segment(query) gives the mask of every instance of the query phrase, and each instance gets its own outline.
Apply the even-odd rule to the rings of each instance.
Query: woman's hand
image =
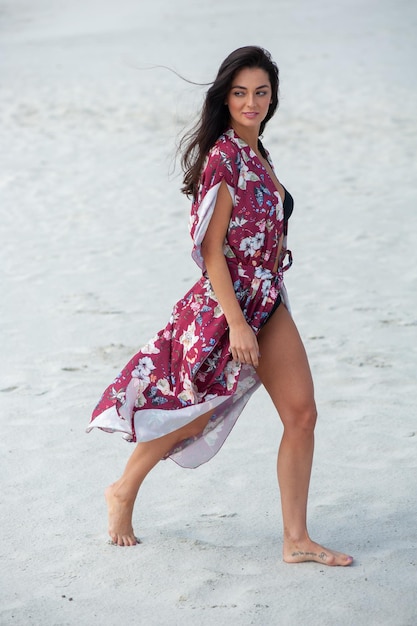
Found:
[[[229,327],[230,351],[234,360],[243,364],[249,364],[256,368],[259,362],[259,348],[257,339],[254,332],[244,318],[242,321]]]

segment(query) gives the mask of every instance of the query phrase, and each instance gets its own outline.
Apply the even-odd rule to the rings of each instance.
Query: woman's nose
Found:
[[[249,107],[253,107],[255,103],[254,100],[254,96],[252,94],[248,94],[247,99],[247,104]]]

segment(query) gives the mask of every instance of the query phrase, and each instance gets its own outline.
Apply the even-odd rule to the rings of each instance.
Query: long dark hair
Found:
[[[228,128],[230,121],[229,111],[225,102],[235,76],[242,68],[259,68],[265,70],[268,74],[271,85],[272,97],[268,112],[260,127],[261,135],[267,123],[273,116],[278,106],[279,71],[277,65],[272,61],[270,53],[262,48],[254,46],[245,46],[237,49],[226,58],[221,65],[215,80],[207,92],[200,116],[196,124],[181,140],[179,149],[182,153],[181,163],[184,174],[181,191],[188,196],[196,195],[202,167],[207,154],[218,138]]]

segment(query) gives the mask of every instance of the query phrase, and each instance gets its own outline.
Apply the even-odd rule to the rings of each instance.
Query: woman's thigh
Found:
[[[305,419],[309,421],[315,421],[314,388],[310,369],[305,349],[295,324],[286,307],[281,304],[258,334],[260,357],[257,373],[270,396],[285,425],[290,425],[292,421],[299,421]]]

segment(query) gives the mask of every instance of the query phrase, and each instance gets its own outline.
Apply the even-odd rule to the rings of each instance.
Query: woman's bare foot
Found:
[[[333,550],[328,549],[308,539],[307,540],[298,542],[284,541],[283,560],[288,563],[297,563],[310,561],[314,561],[327,566],[347,566],[351,565],[353,561],[353,557],[347,555]]]
[[[132,517],[134,501],[130,502],[120,497],[117,492],[116,485],[114,484],[108,487],[105,492],[105,496],[108,508],[109,528],[108,532],[113,544],[120,546],[132,546],[138,544],[138,539],[135,537],[131,521]]]

